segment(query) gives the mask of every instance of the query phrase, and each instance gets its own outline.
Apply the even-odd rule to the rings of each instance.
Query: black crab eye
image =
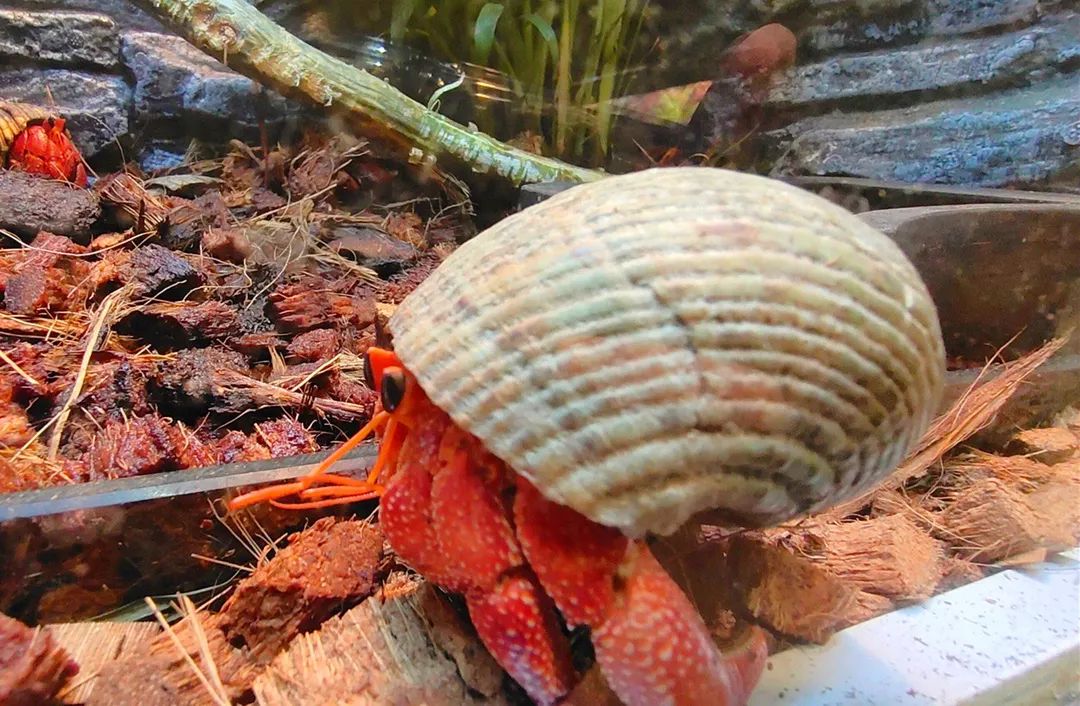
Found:
[[[363,360],[363,376],[365,384],[369,389],[374,390],[376,389],[373,371],[371,365],[370,356],[365,353]]]
[[[389,369],[382,375],[381,386],[381,399],[384,410],[388,412],[393,412],[401,403],[404,397],[406,384],[404,372],[400,369]]]

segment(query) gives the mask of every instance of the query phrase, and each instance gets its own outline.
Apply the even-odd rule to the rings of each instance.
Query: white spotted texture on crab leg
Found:
[[[719,650],[695,608],[643,544],[634,542],[620,571],[625,573],[625,580],[604,623],[593,631],[593,641],[598,661],[609,684],[626,706],[738,706],[745,704],[764,667],[767,651],[763,633],[755,628],[749,643],[734,653],[724,653]]]

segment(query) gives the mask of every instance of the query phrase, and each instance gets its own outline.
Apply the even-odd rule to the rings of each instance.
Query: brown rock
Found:
[[[771,74],[789,67],[794,63],[797,49],[797,40],[794,34],[782,24],[772,23],[763,26],[741,37],[725,52],[722,64],[725,70],[745,79],[754,79]]]
[[[195,288],[203,283],[203,276],[191,263],[178,253],[155,244],[141,246],[134,251],[129,260],[125,280],[136,284],[137,294],[142,296],[178,300],[183,298]]]
[[[286,350],[291,362],[314,362],[332,357],[340,347],[340,337],[337,331],[333,329],[315,329],[296,336],[288,345]]]
[[[210,341],[227,339],[239,332],[240,325],[236,311],[227,304],[217,301],[196,302],[190,301],[160,302],[145,306],[131,314],[118,324],[122,330],[152,345],[159,350],[174,348],[186,348]]]

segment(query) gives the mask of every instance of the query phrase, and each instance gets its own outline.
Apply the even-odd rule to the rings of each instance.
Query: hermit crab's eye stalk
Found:
[[[383,409],[388,412],[392,412],[396,410],[404,398],[406,389],[406,380],[404,371],[399,368],[391,368],[384,371],[381,381],[381,398]]]

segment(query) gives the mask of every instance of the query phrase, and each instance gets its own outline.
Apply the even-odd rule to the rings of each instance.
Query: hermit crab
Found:
[[[498,661],[538,704],[556,704],[576,681],[560,622],[589,628],[599,666],[618,697],[631,706],[745,703],[767,656],[760,631],[737,652],[720,652],[698,613],[649,551],[649,536],[668,534],[707,512],[750,526],[763,526],[816,511],[865,491],[894,469],[926,427],[941,395],[945,357],[936,309],[916,270],[893,242],[841,208],[799,189],[767,178],[717,169],[685,167],[649,170],[581,185],[499,222],[456,250],[400,305],[389,322],[394,350],[370,349],[367,368],[382,405],[370,424],[309,475],[297,481],[252,491],[233,500],[234,509],[262,501],[296,509],[380,497],[380,524],[399,557],[435,583],[462,595],[480,638]],[[329,467],[373,431],[380,435],[379,455],[366,480],[333,475]]]
[[[3,166],[70,182],[80,186],[87,185],[87,175],[81,155],[66,131],[65,120],[42,108],[31,104],[7,102],[0,102],[0,162]]]

